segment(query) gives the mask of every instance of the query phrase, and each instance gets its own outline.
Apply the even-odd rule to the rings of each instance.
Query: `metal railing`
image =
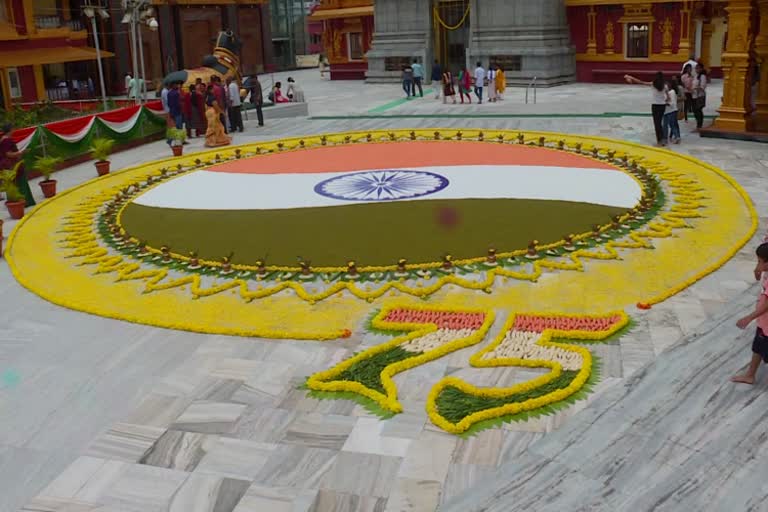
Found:
[[[535,75],[529,83],[526,88],[525,97],[525,103],[528,104],[529,102],[529,90],[533,87],[533,104],[536,104],[537,100],[537,91],[536,86],[537,82],[537,78]]]

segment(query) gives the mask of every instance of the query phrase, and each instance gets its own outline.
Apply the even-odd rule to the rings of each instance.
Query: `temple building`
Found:
[[[716,78],[722,75],[722,57],[726,36],[727,25],[726,2],[685,0],[674,2],[655,0],[613,2],[602,0],[566,0],[568,20],[572,42],[576,50],[576,73],[578,81],[593,82],[621,82],[625,74],[632,74],[644,79],[650,78],[657,71],[680,73],[681,64],[693,56],[700,59]]]
[[[82,6],[78,0],[31,0],[19,1],[1,0],[0,8],[0,108],[10,108],[13,104],[52,100],[65,100],[93,96],[94,86],[98,87],[98,79],[95,69],[96,52],[88,43],[88,33],[84,28],[82,18]],[[112,56],[110,52],[102,52],[103,57]]]
[[[310,22],[323,22],[322,41],[324,54],[330,65],[330,73],[331,79],[364,79],[369,68],[368,59],[374,32],[374,13],[373,0],[322,0],[309,17]]]

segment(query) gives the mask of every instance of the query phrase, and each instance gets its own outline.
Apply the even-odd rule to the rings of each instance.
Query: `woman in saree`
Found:
[[[443,95],[443,104],[447,103],[448,97],[452,98],[454,104],[456,104],[454,84],[453,83],[453,75],[447,68],[443,75],[442,79]]]
[[[464,96],[466,96],[470,104],[472,103],[470,94],[471,86],[471,76],[469,72],[466,68],[462,68],[459,72],[458,80],[458,84],[461,101],[462,105],[464,102]]]
[[[498,100],[503,100],[503,95],[505,91],[506,87],[506,78],[504,73],[500,66],[497,65],[496,69],[495,82],[496,95]]]
[[[224,127],[221,122],[220,117],[222,111],[214,95],[212,86],[208,86],[206,97],[206,109],[207,129],[205,137],[205,146],[210,147],[215,147],[227,145],[231,143],[231,138],[225,132]]]
[[[0,127],[0,169],[5,170],[13,169],[21,159],[23,152],[18,150],[16,143],[11,136],[12,127],[9,123]],[[26,177],[25,168],[22,162],[16,169],[15,183],[25,198],[25,206],[27,207],[36,205]]]

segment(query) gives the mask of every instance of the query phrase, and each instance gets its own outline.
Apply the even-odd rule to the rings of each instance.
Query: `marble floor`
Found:
[[[759,455],[768,445],[761,423],[766,409],[762,383],[751,389],[730,385],[726,378],[749,358],[749,338],[733,327],[734,318],[754,303],[753,245],[749,245],[724,267],[674,298],[646,312],[632,311],[638,326],[620,340],[594,349],[605,363],[599,388],[589,399],[553,416],[509,425],[464,440],[438,430],[425,418],[423,385],[434,382],[450,368],[466,366],[466,353],[458,353],[397,377],[406,412],[383,423],[352,402],[311,400],[298,386],[304,377],[380,340],[372,334],[324,344],[235,338],[170,331],[103,319],[59,308],[21,289],[0,259],[0,512],[180,511],[243,512],[371,512],[503,510],[762,510],[767,486],[759,475],[768,468]],[[521,91],[511,91],[504,104],[452,108],[430,98],[401,102],[395,86],[321,81],[306,72],[299,76],[310,102],[311,118],[273,120],[260,130],[250,122],[235,142],[344,130],[405,127],[477,127],[542,130],[601,135],[646,143],[653,141],[649,118],[632,116],[583,117],[583,113],[642,112],[647,108],[647,90],[630,87],[576,85],[541,92],[536,109],[517,100]],[[674,150],[692,154],[726,170],[750,192],[761,215],[767,212],[768,145],[695,138],[684,125],[685,142]],[[114,155],[115,169],[168,155],[162,142]],[[88,162],[57,174],[62,190],[95,174]],[[521,378],[517,375],[489,373],[488,379]],[[202,150],[201,140],[194,140],[187,151]],[[505,114],[497,118],[474,116],[477,112]],[[365,118],[377,107],[383,118]]]

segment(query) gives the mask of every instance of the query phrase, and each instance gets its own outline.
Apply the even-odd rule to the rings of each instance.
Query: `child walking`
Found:
[[[752,346],[752,356],[747,373],[732,377],[731,381],[737,383],[754,384],[756,373],[761,361],[768,363],[768,291],[765,280],[762,284],[762,290],[758,299],[757,307],[754,312],[742,318],[737,322],[737,326],[741,329],[745,329],[751,322],[756,321],[757,327]],[[757,266],[755,270],[756,277],[759,273],[768,272],[768,243],[763,243],[756,249],[757,261]]]

